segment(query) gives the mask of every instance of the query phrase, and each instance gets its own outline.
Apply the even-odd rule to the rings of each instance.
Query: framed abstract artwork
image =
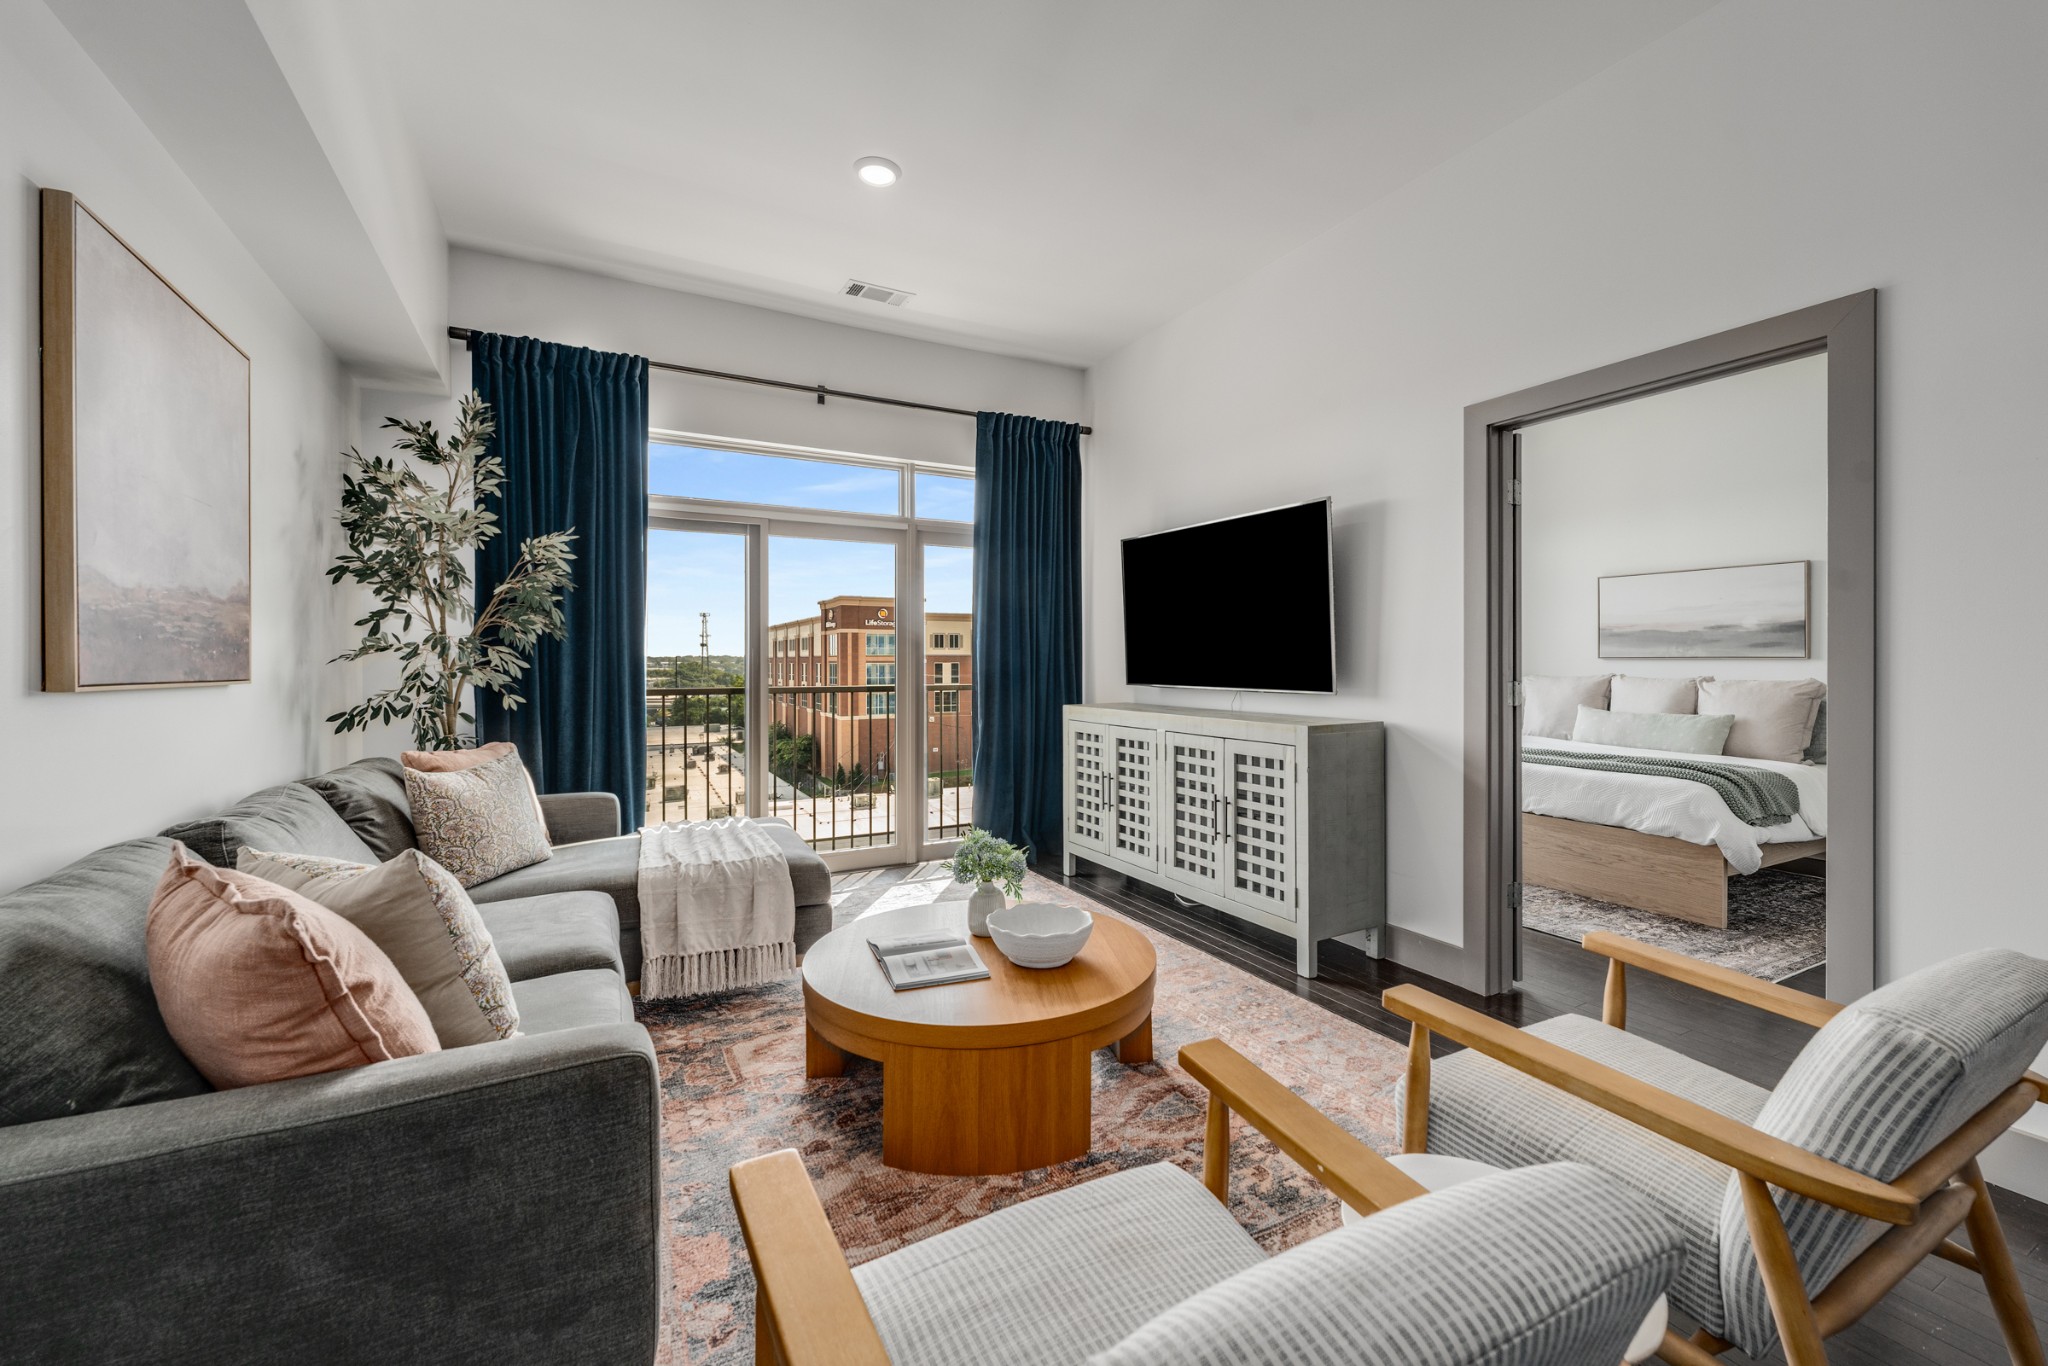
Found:
[[[1810,561],[1798,561],[1600,577],[1598,581],[1598,653],[1600,658],[1805,658],[1810,656]]]
[[[62,692],[235,683],[250,678],[250,363],[246,354],[70,193],[42,190],[43,689]]]

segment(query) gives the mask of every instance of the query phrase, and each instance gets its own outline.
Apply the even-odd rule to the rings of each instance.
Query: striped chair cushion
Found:
[[[1027,1201],[854,1267],[853,1274],[894,1366],[956,1366],[973,1362],[1002,1362],[1009,1366],[1074,1366],[1186,1298],[1265,1260],[1264,1253],[1206,1188],[1181,1169],[1164,1163],[1131,1169]]]
[[[1291,1249],[1188,1299],[1090,1360],[1090,1366],[1572,1366],[1616,1361],[1679,1265],[1682,1240],[1650,1203],[1585,1166],[1555,1165],[1501,1173],[1416,1199]]]
[[[2010,950],[1984,950],[1954,958],[1895,981],[1850,1005],[1818,1032],[1794,1062],[1754,1121],[1758,1129],[1880,1180],[1893,1180],[1961,1123],[2015,1083],[2048,1042],[2048,963]],[[1762,1355],[1776,1341],[1776,1331],[1758,1274],[1738,1191],[1730,1187],[1719,1218],[1727,1338],[1752,1355]],[[1884,1227],[1783,1192],[1776,1194],[1809,1294],[1818,1294]]]
[[[1433,1063],[1428,1150],[1510,1168],[1570,1160],[1594,1166],[1650,1199],[1682,1233],[1685,1256],[1669,1290],[1674,1304],[1710,1330],[1722,1331],[1720,1216],[1733,1177],[1730,1169],[1474,1051],[1465,1050]],[[1563,1016],[1531,1026],[1527,1032],[1746,1123],[1754,1119],[1770,1093],[1649,1041],[1583,1017]]]

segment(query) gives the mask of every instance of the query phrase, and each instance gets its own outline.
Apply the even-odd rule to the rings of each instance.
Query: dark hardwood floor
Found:
[[[1204,907],[1183,905],[1170,892],[1085,863],[1072,879],[1049,865],[1033,869],[1154,929],[1183,941],[1385,1036],[1405,1043],[1408,1024],[1381,1008],[1379,996],[1388,987],[1411,981],[1518,1026],[1569,1013],[1599,1016],[1604,962],[1568,941],[1533,931],[1524,934],[1524,978],[1516,992],[1488,999],[1333,941],[1324,943],[1318,979],[1295,977],[1292,942]],[[1927,1260],[1864,1320],[1827,1343],[1834,1366],[2001,1366],[2009,1360],[1983,1288],[1975,1275],[1946,1261]],[[1810,1036],[1809,1029],[1642,972],[1629,980],[1629,1030],[1757,1084],[1772,1087]],[[2048,1320],[2048,1205],[1994,1187],[1994,1200],[2041,1323]],[[1757,1360],[1733,1351],[1722,1359],[1732,1366],[1784,1362],[1781,1351]],[[1791,985],[1818,993],[1823,968],[1793,978]],[[1456,1048],[1437,1040],[1439,1053]]]

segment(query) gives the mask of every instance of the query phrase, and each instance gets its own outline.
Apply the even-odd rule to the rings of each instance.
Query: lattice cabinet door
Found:
[[[1219,885],[1225,831],[1221,817],[1223,788],[1224,742],[1212,737],[1169,732],[1164,734],[1163,774],[1170,783],[1165,814],[1168,827],[1160,852],[1161,871],[1169,877],[1212,890]]]
[[[1074,790],[1070,795],[1070,838],[1076,847],[1103,852],[1111,850],[1110,833],[1114,825],[1114,787],[1111,779],[1112,749],[1107,727],[1069,722],[1066,731],[1072,764]]]
[[[1106,727],[1105,757],[1110,760],[1115,799],[1114,822],[1110,834],[1110,851],[1124,860],[1147,867],[1156,866],[1159,805],[1158,799],[1160,734],[1154,731]]]
[[[1286,920],[1297,915],[1300,835],[1299,807],[1295,779],[1295,748],[1289,745],[1230,740],[1224,747],[1227,848],[1225,894],[1228,898]]]

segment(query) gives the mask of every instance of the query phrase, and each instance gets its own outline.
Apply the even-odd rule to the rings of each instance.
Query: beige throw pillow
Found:
[[[1725,755],[1797,764],[1803,762],[1826,686],[1818,680],[1700,680],[1698,708],[1702,714],[1731,714],[1735,719],[1724,750]]]
[[[146,949],[151,985],[170,1036],[202,1075],[217,1088],[232,1088],[345,1069],[440,1049],[436,1034],[423,1007],[388,956],[347,919],[286,888],[237,871],[216,868],[173,842],[170,862],[154,894],[146,920]]]
[[[262,852],[244,847],[238,854],[238,869],[306,896],[358,926],[389,956],[424,1007],[442,1047],[449,1048],[507,1038],[517,1033],[519,1020],[510,980],[479,912],[453,875],[418,850],[407,850],[381,865],[368,865],[310,855]]]
[[[1571,738],[1580,705],[1604,710],[1608,705],[1610,675],[1560,676],[1528,675],[1523,678],[1522,731],[1524,736],[1563,739]]]
[[[1620,713],[1698,714],[1698,686],[1700,679],[1696,677],[1667,678],[1615,675],[1611,684],[1609,710]]]
[[[470,749],[431,751],[406,751],[401,754],[400,762],[403,768],[427,772],[458,772],[472,769],[507,755],[518,756],[516,746],[510,742],[490,742]],[[521,769],[526,778],[528,791],[533,794],[534,809],[545,832],[546,818],[530,774],[521,762]]]
[[[403,774],[419,849],[450,872],[466,888],[551,857],[551,848],[517,754],[507,754],[462,771],[430,773],[408,768]]]

